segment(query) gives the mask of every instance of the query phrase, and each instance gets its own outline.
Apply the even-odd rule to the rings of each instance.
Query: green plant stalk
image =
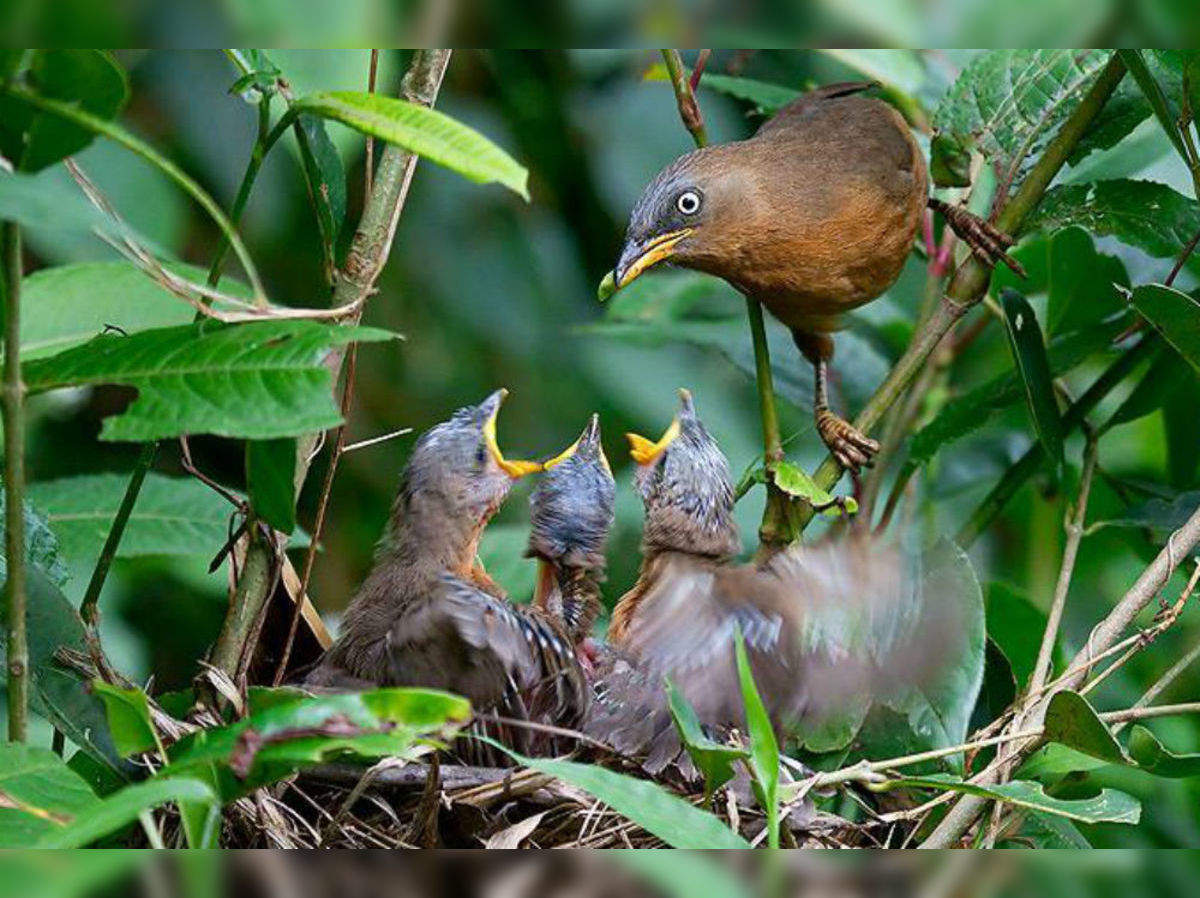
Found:
[[[909,385],[946,333],[964,314],[984,297],[990,278],[991,270],[971,255],[957,269],[944,295],[929,320],[854,421],[856,429],[868,434]],[[1078,142],[1119,84],[1126,71],[1121,58],[1114,53],[1071,115],[1062,125],[996,219],[995,225],[1002,233],[1017,234],[1025,218],[1034,209]],[[841,477],[842,469],[830,455],[823,462],[812,477],[820,488],[830,492]],[[800,511],[801,528],[810,522],[814,513],[810,507]]]
[[[1041,468],[1044,462],[1044,451],[1039,441],[1033,444],[1021,458],[1008,469],[997,484],[974,511],[956,534],[955,541],[964,549],[969,548],[994,519],[1025,482]],[[1062,419],[1065,434],[1079,426],[1100,401],[1153,352],[1159,342],[1152,334],[1118,357],[1076,401],[1065,412]]]
[[[80,606],[81,617],[89,627],[94,628],[99,624],[98,600],[107,576],[146,476],[154,461],[158,445],[154,440],[142,444],[141,452],[133,470],[121,503],[111,525],[100,555],[96,563]]]
[[[794,524],[796,518],[791,498],[774,484],[774,466],[784,455],[773,386],[769,349],[761,304],[754,298],[746,296],[747,309],[755,360],[756,382],[763,433],[767,499],[759,534],[760,543],[765,547],[784,545],[794,540],[799,533]],[[702,115],[678,51],[664,48],[661,52],[677,102],[680,118],[698,148],[707,146],[708,138]]]
[[[249,253],[233,225],[218,205],[199,184],[168,159],[147,144],[115,124],[91,114],[73,105],[42,96],[24,87],[8,86],[7,94],[37,108],[105,137],[145,159],[165,174],[198,203],[213,220],[233,248],[249,279],[257,306],[266,307],[267,298],[258,273]]]
[[[230,601],[229,609],[211,653],[210,661],[212,665],[232,678],[236,677],[248,636],[251,632],[275,581],[273,565],[275,554],[264,532],[266,528],[254,519],[247,523],[248,543],[243,568]]]
[[[4,588],[7,623],[7,684],[8,736],[10,741],[22,742],[26,740],[29,690],[28,651],[26,620],[26,586],[24,521],[23,510],[25,476],[24,465],[24,427],[23,412],[24,388],[20,374],[20,316],[21,246],[20,231],[17,222],[0,223],[0,265],[3,269],[4,297],[4,350],[2,412],[4,430],[5,552],[7,575]]]

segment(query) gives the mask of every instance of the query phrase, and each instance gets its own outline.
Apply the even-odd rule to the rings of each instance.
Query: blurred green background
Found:
[[[481,187],[426,163],[419,164],[392,254],[364,322],[404,333],[404,343],[363,346],[347,439],[351,443],[410,426],[414,433],[351,452],[341,463],[310,593],[334,624],[367,570],[414,435],[501,385],[513,391],[499,421],[500,441],[508,455],[548,457],[573,441],[590,413],[598,411],[619,489],[606,598],[610,604],[634,581],[641,516],[622,434],[629,429],[655,436],[670,422],[679,385],[693,389],[702,416],[732,461],[735,476],[753,463],[761,449],[754,384],[734,362],[750,353],[744,328],[715,347],[641,334],[618,340],[593,328],[604,316],[594,288],[615,260],[629,208],[650,176],[692,144],[678,121],[669,85],[641,80],[656,52],[620,51],[456,51],[437,106],[498,142],[530,170],[530,204],[497,186]],[[228,91],[236,75],[217,51],[122,51],[133,89],[122,123],[177,160],[228,208],[253,142],[256,109]],[[185,686],[224,614],[227,572],[206,573],[210,557],[119,560],[102,599],[105,645],[122,671],[161,690]],[[295,151],[268,157],[241,229],[276,302],[307,306],[326,305],[318,241]],[[206,266],[217,244],[215,228],[176,190],[137,158],[99,140],[77,158],[127,219],[171,255]],[[981,581],[1048,605],[1061,556],[1063,501],[1037,481],[1026,487],[972,553]],[[128,401],[124,391],[102,390],[39,397],[33,405],[28,460],[31,480],[131,468],[138,448],[96,440],[101,420]],[[1016,407],[945,450],[921,486],[920,521],[929,534],[951,533],[1032,438],[1025,409]],[[854,412],[906,343],[924,289],[924,264],[915,258],[895,288],[855,317],[839,340],[836,401]],[[1106,528],[1084,540],[1063,636],[1070,651],[1084,644],[1089,626],[1130,586],[1155,549],[1134,532]],[[1147,804],[1140,828],[1090,828],[1097,843],[1200,845],[1200,794],[1194,780],[1167,782],[1126,769],[1092,777],[1136,794]],[[1107,435],[1101,463],[1113,477],[1196,488],[1196,466],[1168,471],[1167,439],[1200,442],[1200,432],[1167,434],[1159,412]],[[709,67],[794,87],[862,77],[847,55],[815,51],[718,51]],[[1117,176],[1156,179],[1190,195],[1191,181],[1153,120],[1146,122],[1116,150],[1095,154],[1061,178]],[[520,599],[529,593],[533,568],[523,558],[529,482],[522,482],[488,531],[483,552],[490,571]],[[298,92],[366,88],[369,51],[278,51],[270,55]],[[1103,685],[1097,701],[1107,707],[1126,707],[1199,633],[1186,615],[1183,622]],[[1011,360],[1002,330],[992,326],[957,363],[952,378],[956,391],[1010,369]],[[931,107],[970,55],[963,51],[932,51],[911,57],[912,93]],[[114,256],[102,243],[29,230],[27,268]],[[748,137],[760,121],[730,98],[704,91],[700,99],[714,141]],[[789,457],[810,469],[823,457],[804,402],[781,407]],[[243,487],[241,445],[203,437],[193,442],[199,466],[232,487]],[[364,143],[358,134],[330,124],[347,171],[351,223],[356,221],[363,197]],[[1098,240],[1097,247],[1120,258],[1134,283],[1163,278],[1166,265],[1123,246]],[[168,37],[222,36],[184,6],[154,19]],[[319,456],[299,504],[301,525],[310,529],[327,454]],[[1111,517],[1126,506],[1102,477],[1095,489],[1089,521]],[[1200,742],[1191,719],[1155,722],[1163,741],[1182,747]],[[749,548],[763,507],[761,488],[738,503],[738,516]],[[377,90],[394,95],[406,55],[384,51]],[[776,364],[793,371],[802,395],[812,377],[785,340],[776,341]],[[1200,674],[1178,680],[1162,701],[1196,695]],[[738,296],[715,291],[713,319],[742,308]],[[180,474],[176,447],[164,445],[157,469]],[[1103,358],[1067,378],[1074,387],[1091,383]],[[77,601],[87,574],[75,571],[69,596]],[[59,166],[38,177],[68,180]],[[1067,455],[1078,466],[1078,437]]]

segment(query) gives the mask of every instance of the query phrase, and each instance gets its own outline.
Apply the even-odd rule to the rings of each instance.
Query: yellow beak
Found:
[[[630,456],[640,465],[646,465],[655,461],[680,434],[680,425],[677,417],[672,422],[657,443],[635,433],[627,433],[626,436],[630,444]]]
[[[484,435],[487,448],[499,467],[515,480],[527,475],[541,471],[544,467],[538,462],[522,460],[509,460],[505,458],[499,447],[496,435],[496,425],[499,409],[499,402],[497,407],[484,425]],[[506,390],[503,395],[508,395]]]
[[[543,463],[544,470],[548,470],[572,457],[578,449],[580,441],[578,438],[577,440],[553,458]]]
[[[679,230],[659,235],[645,245],[640,252],[623,270],[618,272],[616,283],[618,289],[625,286],[649,268],[673,255],[676,246],[685,238],[694,232],[692,228],[684,228]]]

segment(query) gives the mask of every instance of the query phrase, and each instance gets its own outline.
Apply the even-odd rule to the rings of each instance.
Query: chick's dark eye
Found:
[[[487,450],[485,445],[482,442],[477,449],[475,457],[475,462],[477,466],[481,468],[485,465],[487,456]]]
[[[701,204],[701,198],[699,193],[693,190],[688,190],[681,193],[676,200],[676,206],[679,211],[686,215],[692,215],[699,211]]]

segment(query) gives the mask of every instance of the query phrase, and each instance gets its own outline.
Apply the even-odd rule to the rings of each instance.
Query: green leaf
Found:
[[[1136,309],[1172,346],[1187,361],[1200,372],[1200,302],[1188,295],[1172,288],[1157,284],[1140,285],[1131,292],[1130,299]]]
[[[1181,158],[1186,162],[1188,157],[1178,126],[1176,113],[1172,109],[1162,88],[1151,71],[1141,51],[1137,49],[1120,49],[1115,51],[1124,63],[1129,74],[1144,96],[1160,125]]]
[[[1085,698],[1075,691],[1062,690],[1053,694],[1047,706],[1044,719],[1044,738],[1109,763],[1121,764],[1129,762],[1126,755],[1112,734]]]
[[[803,469],[783,459],[772,466],[771,474],[776,486],[781,490],[791,496],[804,499],[816,509],[831,517],[836,517],[844,513],[848,515],[856,513],[858,509],[857,502],[851,495],[840,499],[820,488]]]
[[[915,464],[926,463],[944,445],[960,438],[986,424],[993,415],[1016,404],[1021,399],[1023,391],[1022,381],[1016,373],[1007,373],[998,376],[947,403],[934,419],[914,435],[910,449],[910,461]],[[1131,317],[1123,314],[1114,316],[1085,329],[1056,337],[1047,349],[1048,364],[1055,377],[1073,369],[1094,353],[1108,346],[1117,335],[1127,328]]]
[[[925,777],[908,777],[886,781],[873,788],[884,790],[899,788],[923,788],[964,793],[1004,802],[1032,810],[1052,814],[1085,823],[1113,822],[1133,825],[1139,823],[1141,808],[1140,803],[1130,795],[1113,789],[1105,789],[1096,797],[1070,800],[1056,798],[1046,795],[1040,783],[1019,780],[1001,784],[982,785],[965,782],[956,777],[944,774],[933,774]]]
[[[86,782],[51,751],[18,743],[0,743],[0,848],[30,847],[45,833],[64,826],[75,816],[97,805],[98,800]]]
[[[784,106],[801,95],[800,91],[784,86],[742,77],[725,75],[705,71],[701,76],[699,86],[752,104],[756,112],[763,115],[772,115]],[[669,76],[664,64],[660,62],[650,67],[644,75],[644,80],[649,81],[669,82]],[[690,78],[690,69],[684,67],[684,74]]]
[[[933,172],[959,170],[942,157],[956,157],[966,150],[976,150],[997,169],[1001,188],[1006,194],[1077,106],[1093,80],[1111,55],[1108,51],[1056,49],[1040,50],[989,50],[972,59],[943,97],[931,120],[935,130]]]
[[[1130,282],[1124,265],[1117,257],[1096,251],[1092,238],[1082,228],[1072,227],[1055,233],[1047,243],[1047,332],[1057,334],[1085,328],[1124,309],[1126,304],[1118,287],[1128,287]]]
[[[207,321],[188,326],[149,330],[128,336],[103,335],[73,349],[22,365],[23,378],[32,393],[70,386],[121,384],[136,388],[140,395],[123,413],[105,420],[101,439],[142,441],[198,432],[253,439],[293,436],[334,427],[343,420],[332,398],[332,375],[322,363],[328,349],[354,341],[371,342],[390,339],[393,335],[379,329],[321,324],[313,321],[292,319],[220,325]]]
[[[1025,230],[1029,232],[1040,230],[1051,232],[1077,224],[1098,237],[1111,236],[1156,258],[1176,258],[1183,246],[1200,230],[1200,206],[1193,200],[1158,182],[1123,179],[1115,179],[1079,184],[1063,184],[1051,188],[1026,221]]]
[[[1154,775],[1169,778],[1185,778],[1200,775],[1200,753],[1176,754],[1165,748],[1150,730],[1140,725],[1135,725],[1131,732],[1129,742],[1129,753],[1141,769]]]
[[[1031,839],[1037,848],[1060,849],[1088,849],[1092,847],[1088,841],[1070,821],[1056,815],[1035,811],[1028,813],[1021,834]]]
[[[295,438],[282,438],[273,440],[248,440],[246,447],[246,471],[248,490],[252,507],[269,525],[280,532],[291,534],[296,526],[295,468],[297,456],[297,442]]]
[[[216,796],[209,786],[196,779],[185,777],[160,777],[127,786],[78,815],[72,822],[63,827],[50,830],[39,839],[37,848],[80,848],[121,829],[136,820],[141,813],[169,802],[216,802]]]
[[[616,865],[627,869],[637,875],[658,894],[671,898],[693,898],[702,894],[706,898],[751,898],[756,893],[727,865],[714,857],[695,853],[646,851],[616,851],[610,858]]]
[[[1062,425],[1045,345],[1035,312],[1025,297],[1013,290],[1007,289],[1000,295],[1010,347],[1024,392],[1027,407],[1038,438],[1056,471],[1062,472],[1064,462]]]
[[[926,75],[922,58],[917,51],[905,49],[838,49],[820,48],[820,52],[836,60],[886,87],[896,89],[914,97],[920,92],[926,79]]]
[[[25,545],[25,556],[27,564],[36,566],[57,587],[63,587],[68,579],[68,571],[61,557],[65,552],[61,551],[58,536],[48,523],[33,497],[27,488],[27,498],[23,509]],[[7,560],[2,549],[0,549],[0,582],[7,577]],[[0,489],[0,516],[4,511],[7,502],[4,491]]]
[[[704,774],[706,802],[722,786],[734,777],[734,764],[749,757],[745,749],[711,740],[704,732],[693,707],[668,679],[666,686],[669,709],[682,741],[696,767]]]
[[[528,171],[499,147],[482,135],[441,112],[400,99],[380,95],[348,91],[336,91],[303,96],[293,102],[293,109],[341,122],[363,133],[398,145],[479,183],[497,182],[528,200]]]
[[[129,334],[145,330],[187,324],[194,319],[195,311],[127,261],[72,264],[39,270],[22,282],[21,311],[21,356],[23,361],[44,357],[83,343],[111,328]],[[207,272],[199,267],[177,263],[165,263],[165,268],[195,283],[204,283]],[[222,292],[249,299],[250,289],[230,278],[224,278],[221,285]]]
[[[126,558],[150,555],[213,555],[228,538],[233,507],[223,498],[201,482],[192,478],[177,478],[151,472],[146,477],[118,548],[117,557]],[[29,500],[45,513],[47,522],[59,540],[63,555],[87,566],[95,565],[128,485],[128,476],[124,474],[90,474],[28,484]]]
[[[101,118],[111,119],[124,104],[129,93],[125,72],[107,51],[92,49],[37,50],[24,77],[30,86],[43,96],[72,103]],[[37,171],[79,151],[92,141],[94,134],[56,116],[38,110],[25,102],[0,94],[0,154],[12,160],[21,171]]]
[[[988,634],[1011,664],[1013,673],[1018,685],[1028,683],[1036,661],[1047,619],[1045,613],[1034,605],[1028,596],[1005,583],[993,582],[988,585],[986,597],[986,617]],[[1062,655],[1061,645],[1056,642],[1053,657],[1061,661]]]
[[[1089,532],[1106,527],[1115,527],[1148,529],[1161,541],[1165,541],[1171,533],[1183,526],[1200,505],[1200,491],[1178,493],[1169,501],[1156,497],[1130,507],[1119,517],[1099,520],[1089,525]]]
[[[317,219],[327,270],[331,274],[336,265],[336,252],[346,212],[346,180],[341,158],[336,147],[327,134],[324,121],[316,116],[302,115],[297,120],[296,134],[310,199]]]
[[[736,633],[735,647],[737,667],[750,741],[750,765],[760,801],[766,811],[769,846],[776,849],[779,845],[779,775],[780,753],[773,726],[754,681],[743,637],[739,628]]]
[[[153,244],[128,228],[107,217],[89,203],[72,183],[49,181],[43,177],[20,173],[8,173],[0,166],[0,218],[15,221],[23,226],[41,229],[49,237],[59,234],[94,234],[119,239],[133,233],[141,244],[154,248]]]
[[[969,560],[957,546],[944,538],[933,545],[922,558],[921,586],[923,608],[953,607],[959,610],[961,618],[938,647],[939,661],[936,677],[917,686],[907,686],[896,695],[883,698],[883,704],[905,716],[910,733],[907,739],[911,751],[948,747],[964,742],[971,714],[982,684],[986,649],[986,635],[982,594]]]
[[[1200,417],[1196,413],[1196,398],[1200,393],[1200,370],[1187,367],[1181,377],[1181,388],[1164,390],[1163,419],[1167,448],[1167,481],[1174,489],[1185,489],[1196,484],[1197,467],[1200,463]]]
[[[169,749],[170,761],[162,775],[213,775],[226,799],[280,779],[304,767],[332,756],[350,755],[368,759],[389,756],[411,759],[429,750],[433,740],[452,733],[471,714],[468,700],[435,690],[409,689],[381,689],[368,692],[310,697],[294,689],[259,690],[249,716],[225,726],[200,730],[182,739]]]
[[[93,692],[98,695],[104,704],[114,744],[121,757],[125,757],[154,749],[159,743],[151,720],[148,700],[144,691],[136,687],[126,689],[114,686],[96,678],[91,685]]]
[[[1134,421],[1152,413],[1162,407],[1166,397],[1185,383],[1181,375],[1187,375],[1190,381],[1191,371],[1176,353],[1168,351],[1157,351],[1150,365],[1141,379],[1103,426],[1104,431],[1116,426]]]
[[[571,761],[525,757],[486,737],[487,742],[504,751],[523,766],[557,778],[586,792],[674,848],[703,849],[743,849],[751,846],[717,817],[692,805],[653,782],[613,771],[598,766]]]

